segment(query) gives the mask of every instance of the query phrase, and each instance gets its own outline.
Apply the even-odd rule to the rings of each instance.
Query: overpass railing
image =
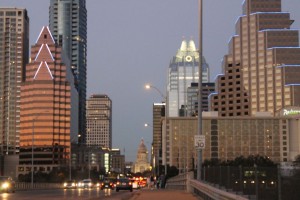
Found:
[[[28,190],[35,189],[33,190],[42,189],[40,190],[45,189],[54,189],[63,188],[62,184],[60,183],[33,183],[33,186],[31,183],[23,182],[16,182],[15,185],[16,190]]]
[[[243,196],[217,188],[207,183],[201,182],[192,178],[194,178],[194,174],[193,172],[189,172],[187,173],[181,174],[175,177],[173,177],[167,180],[166,187],[167,189],[171,189],[184,190],[195,194],[207,200],[247,200],[250,199]]]

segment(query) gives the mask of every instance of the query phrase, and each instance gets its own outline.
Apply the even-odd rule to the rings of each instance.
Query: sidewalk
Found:
[[[198,200],[200,199],[194,196],[190,193],[184,192],[186,191],[175,190],[161,189],[157,190],[157,189],[152,190],[148,189],[143,189],[139,191],[134,193],[133,197],[130,198],[130,200]]]

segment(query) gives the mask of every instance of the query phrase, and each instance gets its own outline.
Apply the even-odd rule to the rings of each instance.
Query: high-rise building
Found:
[[[25,67],[29,59],[29,18],[25,9],[11,8],[0,8],[0,114],[0,154],[18,154],[19,152],[20,117],[20,89],[21,83],[24,79]]]
[[[167,106],[168,116],[172,117],[183,116],[187,116],[187,89],[192,82],[198,82],[199,54],[196,48],[194,41],[192,40],[189,41],[183,40],[180,48],[177,52],[176,56],[173,57],[169,66],[168,74],[167,97]],[[209,67],[203,56],[202,63],[202,78],[203,82],[209,82]],[[182,114],[180,110],[184,112]]]
[[[80,138],[80,143],[85,143],[86,119],[86,96],[87,62],[87,19],[86,0],[51,0],[49,10],[49,26],[54,38],[58,45],[62,45],[63,52],[69,59],[71,63],[71,67],[75,75],[75,83],[78,90],[79,98],[79,122],[78,122]]]
[[[72,95],[76,97],[77,91],[74,85],[74,78],[71,70],[62,54],[62,50],[55,42],[48,27],[43,27],[35,44],[32,46],[30,62],[26,67],[25,81],[21,84],[21,101],[20,108],[21,112],[20,123],[20,139],[19,172],[30,170],[32,163],[32,158],[35,169],[45,171],[51,167],[48,166],[56,166],[68,163],[70,156],[70,142],[71,138],[77,137],[77,124],[72,122],[71,118],[75,117],[78,113],[78,102],[74,101],[76,98],[70,99]],[[73,126],[75,131],[71,132]]]
[[[275,116],[277,111],[287,107],[296,106],[300,106],[300,59],[299,36],[299,31],[291,28],[293,22],[290,18],[290,13],[281,11],[281,0],[270,0],[266,1],[254,0],[245,0],[243,4],[243,15],[239,17],[236,23],[236,33],[231,39],[229,43],[229,52],[224,58],[222,63],[223,75],[218,76],[216,82],[217,93],[211,96],[211,110],[218,111],[220,116],[252,116],[259,112],[268,112]]]
[[[187,90],[187,116],[198,116],[198,83],[191,83]],[[215,92],[215,83],[209,83],[205,82],[207,83],[202,83],[202,111],[209,111],[209,95]]]
[[[121,153],[120,149],[111,149],[110,153],[111,155],[111,166],[110,171],[116,172],[119,173],[124,174],[125,170],[125,156],[123,155],[121,155]]]
[[[260,117],[219,117],[209,112],[203,113],[203,121],[202,132],[205,136],[205,147],[202,151],[203,160],[218,159],[222,161],[233,160],[237,157],[242,156],[247,157],[251,155],[255,155],[266,156],[276,163],[285,162],[291,162],[295,160],[296,156],[300,154],[299,136],[300,132],[299,128],[300,122],[299,109],[297,113],[292,113],[289,115],[285,115],[284,112],[278,112],[276,117],[265,115],[262,112]],[[197,151],[194,145],[194,137],[198,132],[198,125],[197,118],[180,117],[168,118],[168,133],[166,139],[167,148],[165,153],[167,158],[166,162],[168,165],[177,167],[181,173],[196,169],[197,159]]]
[[[161,161],[162,155],[162,119],[164,118],[165,114],[165,103],[154,103],[153,106],[153,133],[152,148],[153,148],[151,152],[151,164],[155,169],[157,176],[160,172],[159,171],[159,165],[162,165],[162,159]]]
[[[98,95],[91,95],[86,104],[86,111],[87,115],[86,117],[87,121],[86,144],[89,145],[95,145],[103,148],[107,148],[111,149],[112,147],[112,102],[110,98],[106,95],[100,94]]]

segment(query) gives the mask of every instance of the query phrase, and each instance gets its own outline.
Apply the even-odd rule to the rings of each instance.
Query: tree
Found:
[[[170,178],[178,175],[179,174],[179,170],[176,168],[178,167],[172,166],[170,168],[168,164],[167,174],[167,178]]]
[[[236,157],[234,160],[221,161],[220,159],[216,159],[206,160],[203,162],[202,166],[237,166],[252,167],[256,165],[256,166],[263,167],[276,167],[277,165],[266,156],[255,155],[251,155],[247,157],[247,158],[243,156]],[[300,155],[299,157],[299,162],[300,160]]]

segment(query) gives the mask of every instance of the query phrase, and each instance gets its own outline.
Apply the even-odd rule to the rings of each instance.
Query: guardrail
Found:
[[[30,190],[35,189],[33,190],[42,189],[57,189],[62,188],[62,184],[60,183],[33,183],[33,186],[31,183],[23,182],[16,182],[15,185],[16,190]]]
[[[186,173],[178,175],[167,180],[166,187],[167,189],[171,189],[184,190],[188,192],[192,193],[198,196],[203,197],[203,199],[210,200],[249,200],[249,198],[233,193],[215,187],[200,181],[193,179],[195,173],[191,172]]]
[[[189,191],[188,185],[189,187],[189,179],[190,181],[193,177],[193,172],[187,172],[189,173],[180,174],[177,176],[171,178],[167,180],[166,187],[166,188],[170,189],[185,190]]]

